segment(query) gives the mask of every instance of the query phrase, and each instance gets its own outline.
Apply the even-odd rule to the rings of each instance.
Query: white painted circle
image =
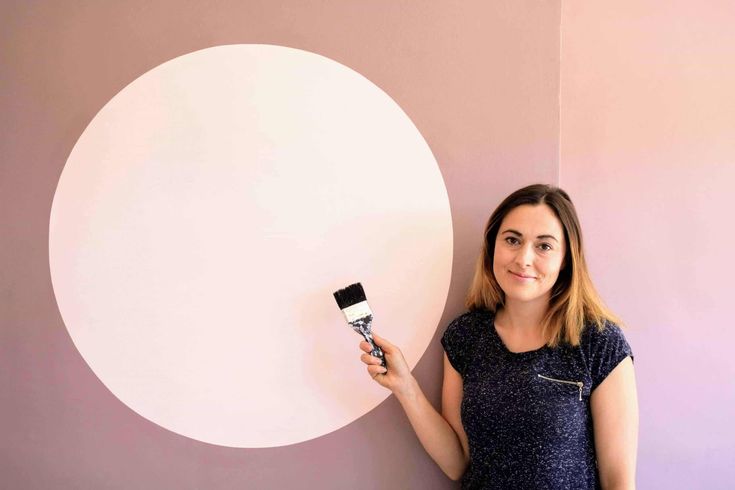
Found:
[[[210,443],[235,447],[271,447],[300,442],[334,431],[370,411],[390,394],[371,380],[359,358],[359,337],[346,324],[331,293],[353,282],[362,282],[377,320],[373,329],[399,346],[413,368],[435,332],[444,307],[451,274],[452,230],[448,198],[437,163],[416,127],[392,99],[363,76],[327,58],[297,49],[266,45],[228,45],[193,52],[160,65],[125,87],[97,114],[76,143],[60,178],[51,209],[49,255],[53,287],[63,320],[80,354],[112,393],[141,416],[179,434]]]

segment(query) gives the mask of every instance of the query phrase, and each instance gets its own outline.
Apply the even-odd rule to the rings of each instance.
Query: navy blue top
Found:
[[[601,333],[594,325],[584,327],[578,347],[563,344],[556,348],[543,347],[533,351],[514,353],[506,348],[495,329],[493,312],[480,309],[463,314],[450,323],[441,340],[450,363],[462,375],[464,392],[461,404],[461,420],[469,441],[469,465],[462,479],[462,489],[600,489],[596,458],[589,395],[625,357],[634,355],[620,328],[609,321]]]

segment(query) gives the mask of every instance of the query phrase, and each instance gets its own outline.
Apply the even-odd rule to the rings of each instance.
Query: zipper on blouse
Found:
[[[552,378],[538,374],[536,375],[539,377],[548,380],[558,382],[576,385],[579,389],[579,399],[581,402],[582,398],[582,394],[584,383],[580,381],[573,381],[563,380]]]

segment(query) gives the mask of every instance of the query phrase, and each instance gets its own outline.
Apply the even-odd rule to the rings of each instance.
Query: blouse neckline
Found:
[[[504,353],[509,357],[516,359],[520,359],[534,357],[544,352],[548,349],[548,345],[546,344],[537,349],[527,351],[517,352],[511,351],[505,344],[496,329],[495,322],[495,314],[487,310],[490,316],[489,321],[489,330],[491,335]]]

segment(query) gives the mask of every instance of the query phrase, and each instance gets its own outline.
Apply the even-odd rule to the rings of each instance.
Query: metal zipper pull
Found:
[[[579,401],[582,401],[582,395],[584,383],[580,381],[573,381],[563,380],[552,378],[538,374],[537,375],[538,377],[552,381],[576,385],[579,389]]]

